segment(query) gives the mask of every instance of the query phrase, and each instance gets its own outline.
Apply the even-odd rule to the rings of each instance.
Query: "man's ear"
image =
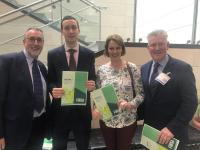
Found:
[[[169,45],[170,45],[169,41],[167,41],[167,51],[169,49]]]
[[[170,44],[168,40],[167,44],[168,48]]]

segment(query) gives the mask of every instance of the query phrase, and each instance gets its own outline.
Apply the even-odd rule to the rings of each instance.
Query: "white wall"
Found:
[[[125,41],[127,38],[131,38],[132,41],[133,33],[133,22],[134,4],[134,0],[93,0],[94,3],[102,6],[106,6],[108,8],[103,10],[102,9],[101,24],[101,40],[104,41],[108,35],[115,33],[120,34],[123,38]]]

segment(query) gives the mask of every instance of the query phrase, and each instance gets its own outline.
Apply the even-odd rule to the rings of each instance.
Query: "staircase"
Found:
[[[0,53],[6,53],[10,52],[21,51],[23,47],[22,42],[24,33],[26,29],[33,26],[41,28],[44,32],[45,38],[45,45],[40,59],[45,63],[48,50],[56,47],[63,43],[63,39],[60,33],[60,22],[64,15],[71,15],[75,17],[79,21],[80,25],[80,44],[87,46],[94,49],[94,51],[98,51],[98,47],[95,42],[100,40],[100,25],[101,9],[93,3],[87,0],[25,0],[1,0],[0,5],[0,32],[1,36],[0,43]]]

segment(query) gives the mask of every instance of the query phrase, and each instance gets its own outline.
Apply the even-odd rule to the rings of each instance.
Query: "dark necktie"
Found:
[[[157,81],[156,83],[155,79],[158,75],[158,71],[159,63],[155,63],[154,66],[154,68],[151,76],[150,83],[150,90],[151,96],[154,92],[155,94],[155,92],[157,85]]]
[[[35,59],[33,60],[32,71],[33,80],[34,92],[34,100],[35,98],[34,106],[35,110],[39,113],[40,113],[44,106],[44,102],[43,89],[41,77],[37,62],[37,60]]]
[[[74,55],[75,50],[74,49],[70,49],[68,50],[70,54],[69,65],[69,70],[71,71],[75,71],[76,69],[76,64],[75,60]]]
[[[155,63],[154,66],[154,67],[151,77],[150,81],[150,85],[154,83],[156,76],[157,78],[158,72],[159,63]]]

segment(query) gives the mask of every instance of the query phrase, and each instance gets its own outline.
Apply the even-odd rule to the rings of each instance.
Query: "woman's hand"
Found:
[[[92,111],[92,118],[96,120],[103,118],[102,117],[101,113],[96,109],[98,108],[94,108]]]
[[[119,100],[118,103],[118,107],[122,109],[123,110],[127,110],[128,112],[132,112],[132,111],[135,107],[135,106],[125,100]]]

